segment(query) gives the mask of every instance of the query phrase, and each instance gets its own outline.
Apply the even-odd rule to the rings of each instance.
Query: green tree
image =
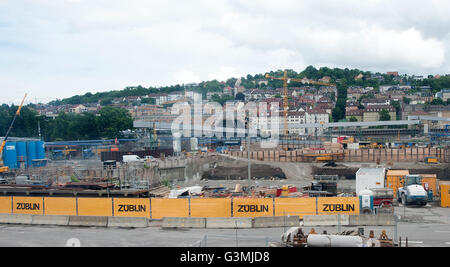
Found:
[[[356,117],[352,116],[351,116],[349,120],[351,122],[357,122],[358,121]]]
[[[389,121],[391,120],[391,116],[389,114],[388,110],[384,109],[383,110],[379,112],[379,120],[382,121]]]
[[[405,95],[403,98],[403,103],[408,104],[410,104],[411,100],[411,99],[406,97]]]
[[[437,97],[439,98],[435,98],[430,102],[428,103],[431,105],[443,105],[447,104],[441,99],[443,98],[441,98]]]
[[[156,104],[156,100],[153,98],[142,98],[141,101],[142,104],[154,104],[152,105]]]
[[[119,132],[128,129],[132,129],[133,125],[133,120],[130,113],[126,109],[113,107],[105,107],[100,110],[97,118],[98,126],[100,130],[100,136],[108,138],[114,138],[119,137]]]
[[[239,101],[245,101],[245,95],[242,93],[240,92],[236,94],[235,99]]]

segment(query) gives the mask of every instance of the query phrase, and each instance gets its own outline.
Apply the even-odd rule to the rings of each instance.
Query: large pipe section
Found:
[[[363,247],[363,238],[359,236],[332,235],[314,234],[309,234],[307,240],[307,246],[310,247]]]

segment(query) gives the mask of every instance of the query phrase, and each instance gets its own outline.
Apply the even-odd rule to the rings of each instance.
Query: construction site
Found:
[[[55,226],[61,232],[78,227],[103,227],[115,233],[123,228],[145,230],[156,235],[165,233],[167,240],[178,236],[180,231],[206,231],[204,235],[185,236],[185,243],[194,246],[240,245],[249,246],[306,247],[396,247],[423,244],[427,246],[450,246],[450,240],[434,240],[430,243],[411,239],[423,238],[422,225],[435,224],[450,228],[450,150],[448,133],[430,139],[424,134],[412,142],[408,132],[383,140],[370,134],[363,136],[322,135],[314,137],[289,134],[285,125],[285,132],[271,149],[263,147],[264,139],[247,136],[235,138],[176,137],[163,126],[152,123],[135,122],[135,127],[141,131],[137,139],[88,140],[45,142],[39,139],[10,137],[9,132],[20,113],[20,106],[1,145],[2,163],[0,171],[0,223],[5,230],[31,225],[37,229],[47,226]],[[394,123],[421,125],[434,118],[420,119]],[[257,235],[238,238],[237,231],[241,229]],[[328,125],[305,125],[311,128],[338,127],[332,123]],[[393,122],[373,122],[367,126],[390,124]],[[339,127],[352,127],[351,123],[340,123]],[[262,228],[267,229],[266,236],[257,230]],[[151,245],[170,246],[170,242]],[[235,230],[235,236],[226,231]]]

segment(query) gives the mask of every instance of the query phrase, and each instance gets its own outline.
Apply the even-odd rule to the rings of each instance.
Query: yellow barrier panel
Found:
[[[114,208],[114,216],[129,217],[143,217],[150,218],[150,200],[147,198],[113,198]]]
[[[286,215],[294,216],[298,216],[301,218],[306,215],[316,215],[316,198],[275,198],[275,216],[288,216]]]
[[[18,214],[28,214],[43,215],[43,209],[44,211],[43,202],[43,197],[13,197],[13,213]]]
[[[250,217],[269,216],[273,216],[273,198],[233,198],[233,217]]]
[[[440,185],[441,201],[441,207],[450,207],[450,184],[442,184]]]
[[[112,199],[110,198],[78,198],[78,216],[112,216]]]
[[[77,209],[76,198],[51,197],[44,197],[45,211],[45,215],[64,215],[73,216],[77,215]]]
[[[231,199],[227,198],[194,198],[190,200],[191,217],[231,217]]]
[[[0,213],[12,213],[12,198],[10,197],[0,197]]]
[[[359,205],[359,198],[355,197],[319,197],[317,205],[318,205],[318,214],[360,214]]]
[[[164,217],[189,217],[189,203],[188,199],[171,199],[151,198],[151,205],[152,219],[161,219]]]

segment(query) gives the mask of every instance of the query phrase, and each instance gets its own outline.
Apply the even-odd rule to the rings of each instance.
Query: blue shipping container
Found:
[[[17,164],[17,158],[16,143],[14,142],[7,142],[5,145],[3,153],[3,157],[4,165],[10,168],[10,169],[14,169],[18,167]]]
[[[32,166],[32,161],[37,158],[36,153],[36,147],[35,142],[30,142],[32,141],[28,142],[27,143],[27,164],[28,166]]]
[[[22,164],[25,166],[27,166],[27,151],[26,142],[17,142],[16,150],[17,152],[17,163],[19,168],[21,167],[23,167],[19,165]]]
[[[43,141],[37,141],[36,143],[35,141],[36,149],[36,159],[43,159],[47,158],[45,156],[45,146]]]

